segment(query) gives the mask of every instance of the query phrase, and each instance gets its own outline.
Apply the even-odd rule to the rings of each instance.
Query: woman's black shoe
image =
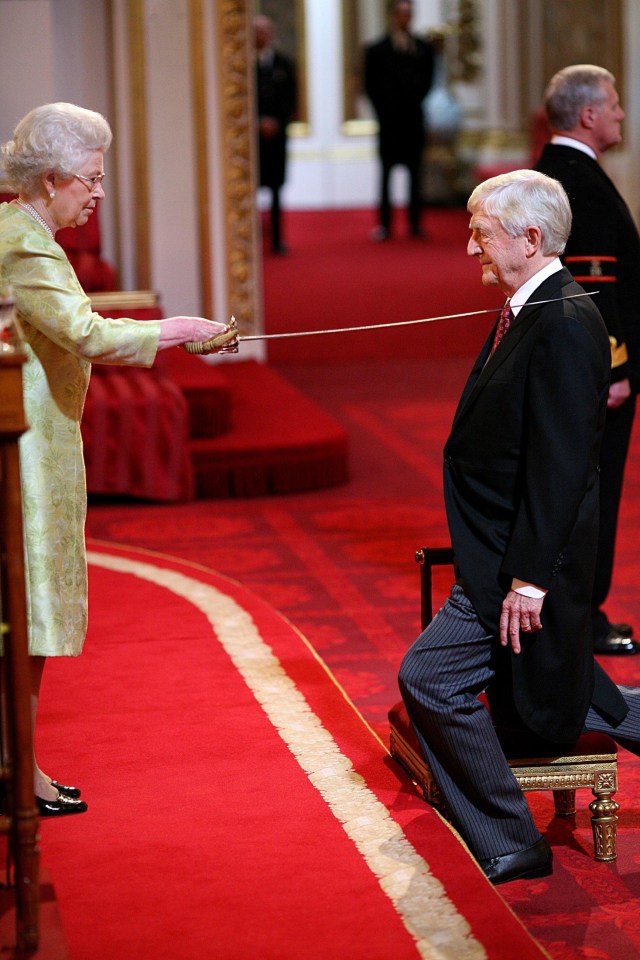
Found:
[[[61,794],[73,799],[78,799],[81,795],[81,791],[79,788],[72,786],[66,786],[61,784],[54,780],[51,780],[51,785]]]
[[[85,812],[88,808],[86,802],[68,797],[63,794],[59,794],[57,799],[53,800],[48,800],[35,796],[38,813],[40,817],[48,817],[68,815]]]

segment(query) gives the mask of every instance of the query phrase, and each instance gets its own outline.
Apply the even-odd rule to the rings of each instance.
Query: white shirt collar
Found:
[[[551,141],[554,144],[568,146],[581,151],[587,154],[595,160],[598,159],[597,155],[593,149],[583,142],[567,136],[559,135],[553,135]]]
[[[546,279],[562,269],[563,265],[558,257],[551,261],[530,278],[516,291],[511,299],[511,308],[515,318],[531,295],[541,284]]]

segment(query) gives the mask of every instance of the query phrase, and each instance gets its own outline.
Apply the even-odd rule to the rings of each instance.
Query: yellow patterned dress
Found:
[[[150,367],[155,360],[160,330],[159,322],[104,318],[94,312],[61,246],[25,211],[11,204],[0,204],[0,284],[10,284],[16,293],[17,311],[26,341],[27,360],[23,368],[25,414],[29,428],[20,441],[20,447],[30,654],[45,656],[77,656],[83,648],[87,622],[87,579],[84,531],[86,512],[86,488],[80,425],[92,362]]]

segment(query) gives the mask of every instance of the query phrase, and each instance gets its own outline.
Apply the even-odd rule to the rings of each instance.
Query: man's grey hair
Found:
[[[544,104],[551,129],[559,131],[569,131],[574,129],[578,123],[581,110],[587,106],[600,106],[606,98],[605,83],[615,84],[615,76],[605,68],[590,64],[576,64],[565,68],[556,73],[549,82],[544,94]]]
[[[546,256],[558,256],[563,253],[571,228],[572,216],[568,197],[563,187],[558,181],[539,172],[529,169],[521,169],[491,178],[478,185],[471,194],[467,207],[472,216],[481,212],[497,219],[510,237],[521,237],[529,227],[535,226],[540,229],[542,237],[541,252]]]

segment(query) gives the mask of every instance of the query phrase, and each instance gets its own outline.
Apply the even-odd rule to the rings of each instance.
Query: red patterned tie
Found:
[[[509,329],[513,316],[510,306],[510,300],[507,300],[501,310],[491,350],[491,355],[494,353],[501,340]]]

